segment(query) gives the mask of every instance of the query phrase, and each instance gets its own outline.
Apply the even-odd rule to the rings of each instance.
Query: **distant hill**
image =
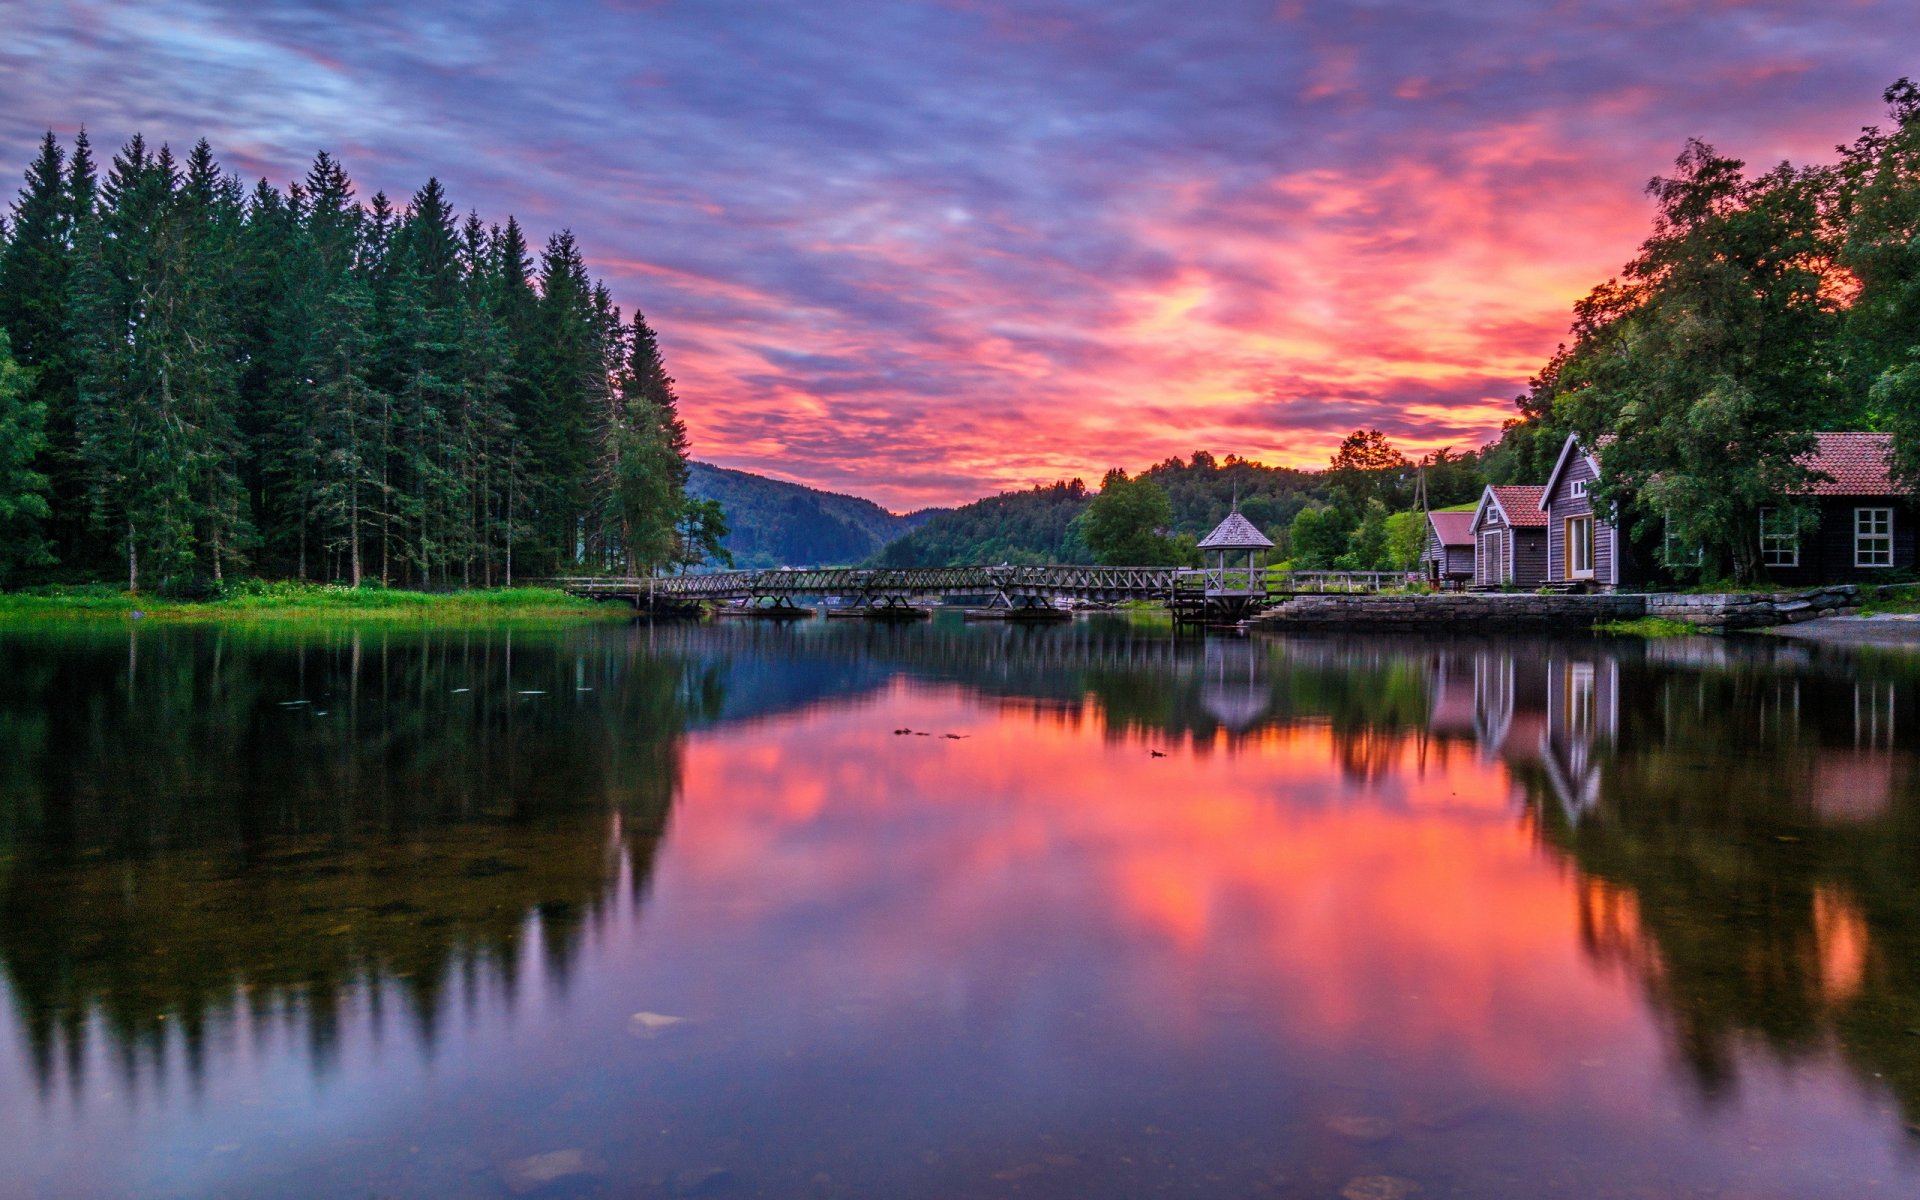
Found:
[[[1082,481],[1076,480],[993,496],[936,514],[908,534],[890,543],[873,558],[876,565],[892,567],[964,565],[1075,563],[1092,561],[1074,523],[1091,498]]]
[[[871,558],[886,544],[906,534],[942,509],[897,515],[866,499],[807,487],[745,472],[693,461],[687,489],[694,498],[719,501],[733,530],[725,542],[739,568],[788,566],[851,565]]]
[[[938,514],[883,549],[873,560],[883,566],[920,566],[1009,563],[1086,563],[1092,559],[1075,523],[1094,494],[1078,479],[985,498]],[[1200,451],[1189,461],[1171,457],[1142,473],[1166,490],[1174,510],[1173,533],[1202,537],[1224,518],[1237,497],[1241,512],[1281,543],[1288,524],[1303,506],[1326,499],[1325,477],[1319,473],[1269,467],[1230,455],[1222,461]]]

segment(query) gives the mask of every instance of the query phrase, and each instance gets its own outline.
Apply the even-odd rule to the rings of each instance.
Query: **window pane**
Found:
[[[1891,567],[1893,563],[1893,542],[1892,538],[1893,510],[1889,508],[1860,508],[1855,510],[1855,565],[1859,567]]]

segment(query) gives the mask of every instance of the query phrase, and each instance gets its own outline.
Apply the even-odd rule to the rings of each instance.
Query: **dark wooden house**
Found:
[[[1537,588],[1546,580],[1547,518],[1540,502],[1544,489],[1537,486],[1487,486],[1472,516],[1471,531],[1475,544],[1475,587],[1496,587]]]
[[[1474,582],[1475,542],[1473,531],[1473,513],[1469,511],[1444,511],[1427,513],[1427,542],[1421,558],[1422,573],[1429,582],[1445,587],[1462,587]]]
[[[1816,447],[1804,464],[1820,475],[1798,499],[1813,510],[1809,521],[1796,521],[1789,505],[1762,509],[1757,532],[1764,575],[1785,587],[1840,582],[1872,582],[1915,567],[1920,558],[1920,509],[1913,494],[1894,480],[1889,463],[1890,435],[1864,432],[1827,432],[1816,435]],[[1599,462],[1570,435],[1548,481],[1542,503],[1547,517],[1547,581],[1555,584],[1584,582],[1605,590],[1649,581],[1651,566],[1635,554],[1612,522],[1595,512],[1586,492],[1598,475]]]
[[[1789,585],[1847,582],[1871,583],[1916,566],[1916,533],[1920,531],[1920,510],[1912,493],[1894,481],[1888,460],[1892,435],[1860,432],[1818,433],[1816,447],[1806,464],[1825,478],[1814,481],[1802,498],[1816,509],[1813,525],[1801,527],[1780,509],[1762,509],[1759,532],[1763,570],[1770,579]]]
[[[1546,581],[1554,585],[1583,584],[1602,591],[1641,581],[1631,551],[1613,521],[1596,512],[1587,490],[1599,475],[1599,462],[1570,434],[1544,488],[1541,504],[1546,516]]]

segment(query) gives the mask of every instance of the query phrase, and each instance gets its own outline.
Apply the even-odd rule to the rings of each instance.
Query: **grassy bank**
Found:
[[[124,592],[102,585],[47,587],[0,595],[0,626],[71,620],[238,621],[371,621],[441,623],[631,617],[626,605],[599,604],[545,588],[484,589],[438,594],[370,587],[356,589],[326,585],[246,582],[229,586],[209,599],[188,601]]]
[[[1598,623],[1593,628],[1598,633],[1648,638],[1659,638],[1698,635],[1703,632],[1701,627],[1685,622],[1656,617],[1646,617],[1633,620]]]

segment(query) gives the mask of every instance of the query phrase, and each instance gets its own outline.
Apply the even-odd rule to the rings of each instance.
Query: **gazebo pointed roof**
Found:
[[[1275,545],[1251,522],[1235,509],[1210,533],[1198,543],[1198,549],[1205,550],[1270,549]]]

